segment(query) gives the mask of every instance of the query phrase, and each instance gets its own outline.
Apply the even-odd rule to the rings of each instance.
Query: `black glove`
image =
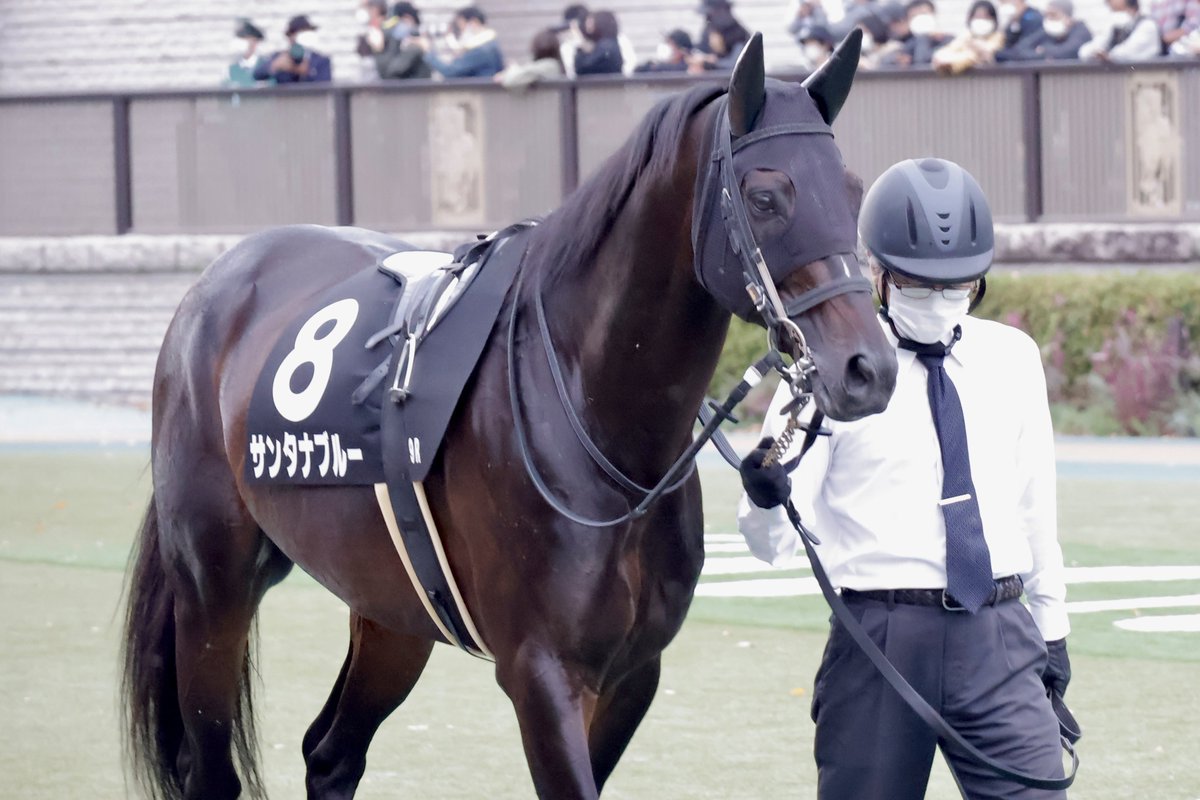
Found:
[[[1056,694],[1060,697],[1064,696],[1071,677],[1071,670],[1065,638],[1046,643],[1048,654],[1048,660],[1042,679],[1049,694]]]
[[[746,494],[755,505],[765,509],[784,504],[790,496],[790,481],[782,464],[777,462],[768,467],[763,467],[762,463],[774,442],[773,437],[765,437],[759,443],[742,461],[739,469]]]

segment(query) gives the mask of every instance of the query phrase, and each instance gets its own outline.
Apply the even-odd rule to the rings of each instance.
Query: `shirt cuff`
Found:
[[[1048,605],[1030,605],[1030,611],[1036,625],[1044,640],[1048,642],[1065,638],[1071,631],[1068,615],[1064,604],[1058,602]]]

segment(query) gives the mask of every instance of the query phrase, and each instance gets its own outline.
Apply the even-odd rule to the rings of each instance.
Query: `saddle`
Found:
[[[282,334],[264,364],[254,389],[247,426],[248,452],[244,476],[249,483],[374,486],[383,516],[416,591],[445,640],[477,656],[491,658],[466,610],[450,569],[422,488],[455,411],[482,354],[524,256],[526,233],[535,223],[523,222],[456,249],[453,254],[425,251],[398,252],[324,292]]]

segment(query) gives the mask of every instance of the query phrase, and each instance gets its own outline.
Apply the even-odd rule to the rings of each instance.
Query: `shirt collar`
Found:
[[[916,353],[899,347],[899,342],[888,320],[880,312],[878,319],[886,338],[896,352],[899,364],[903,367],[910,365],[916,357]],[[972,345],[965,342],[969,340],[969,327],[968,318],[964,318],[962,338],[951,349],[949,357],[964,367],[971,359]]]

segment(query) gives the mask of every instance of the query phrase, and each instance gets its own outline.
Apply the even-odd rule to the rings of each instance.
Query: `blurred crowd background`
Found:
[[[737,0],[670,0],[653,4],[609,0],[605,7],[497,0],[474,6],[370,0],[220,0],[184,6],[143,0],[10,0],[0,5],[0,91],[256,84],[490,77],[517,87],[545,77],[728,70],[752,31],[761,30],[766,39],[769,70],[806,72],[820,65],[838,41],[856,26],[864,31],[863,67],[871,69],[930,68],[954,74],[980,65],[1056,61],[1140,61],[1200,58],[1200,0]]]

